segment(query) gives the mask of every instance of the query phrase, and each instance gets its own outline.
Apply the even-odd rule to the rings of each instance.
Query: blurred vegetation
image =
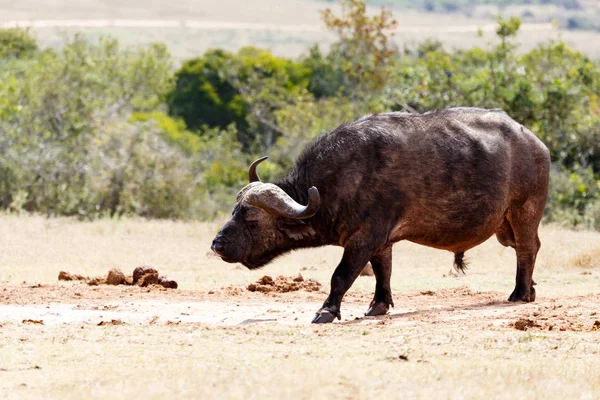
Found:
[[[582,8],[582,4],[580,0],[367,0],[368,3],[387,5],[397,5],[408,6],[434,12],[449,12],[462,11],[480,5],[493,5],[503,7],[511,5],[552,5],[569,10]]]
[[[9,29],[4,29],[0,30],[0,58],[4,59],[9,58],[23,58],[31,56],[39,50],[35,38],[31,36],[27,30],[11,28]]]
[[[233,54],[216,48],[188,61],[175,71],[167,48],[158,44],[140,48],[123,48],[111,37],[92,43],[76,35],[58,51],[38,48],[35,39],[24,30],[0,30],[0,209],[10,212],[35,212],[91,218],[132,214],[152,218],[210,219],[230,209],[238,190],[246,183],[249,162],[268,153],[271,161],[260,167],[263,180],[273,180],[291,166],[307,143],[342,123],[368,113],[394,110],[417,113],[454,106],[501,108],[540,137],[552,152],[551,190],[544,220],[572,227],[600,230],[600,65],[562,42],[547,42],[526,53],[517,52],[516,38],[521,23],[518,18],[498,19],[498,45],[451,52],[432,39],[402,49],[393,46],[388,34],[397,23],[388,11],[369,15],[362,0],[343,0],[340,14],[324,9],[323,22],[339,39],[326,53],[317,44],[295,61],[275,56],[265,50],[247,47]]]
[[[367,0],[368,4],[376,5],[393,6],[404,9],[409,8],[421,11],[437,13],[459,13],[468,16],[477,15],[481,17],[493,17],[499,12],[519,13],[521,17],[530,22],[545,23],[553,22],[558,24],[561,28],[569,30],[593,30],[600,31],[600,13],[593,1],[587,0]]]
[[[454,7],[460,7],[473,6],[485,4],[490,4],[500,6],[506,6],[512,4],[549,4],[568,9],[581,8],[581,2],[578,0],[367,0],[367,3],[385,4],[389,5],[396,4],[418,6],[427,9],[432,8],[431,12],[437,7],[441,7],[445,4],[454,4]]]

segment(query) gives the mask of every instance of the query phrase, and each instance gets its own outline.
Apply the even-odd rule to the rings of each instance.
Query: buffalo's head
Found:
[[[231,219],[225,224],[213,241],[211,249],[226,262],[240,262],[250,269],[258,268],[266,264],[279,255],[294,248],[302,247],[302,243],[308,241],[315,235],[315,231],[304,220],[313,216],[320,207],[320,198],[318,190],[314,187],[308,188],[308,203],[305,207],[294,200],[277,185],[261,182],[256,172],[256,166],[268,157],[263,157],[252,163],[249,169],[249,184],[240,191],[237,196],[237,203],[233,210]]]

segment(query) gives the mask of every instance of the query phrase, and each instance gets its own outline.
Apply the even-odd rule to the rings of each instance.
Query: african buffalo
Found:
[[[390,113],[369,115],[339,127],[321,136],[308,146],[284,178],[275,183],[261,183],[255,167],[267,157],[254,161],[249,170],[250,183],[239,192],[232,216],[215,238],[210,248],[225,261],[242,263],[250,269],[259,268],[280,255],[294,249],[331,245],[344,246],[343,257],[332,276],[330,294],[312,322],[323,323],[339,319],[342,299],[367,262],[371,262],[376,278],[375,294],[366,315],[384,315],[393,304],[390,286],[392,263],[392,244],[404,240],[454,252],[456,265],[461,269],[464,252],[483,242],[495,233],[499,243],[516,249],[517,263],[516,286],[508,301],[532,302],[535,298],[532,276],[539,245],[538,228],[546,202],[549,180],[550,156],[546,147],[533,133],[501,111],[469,108],[455,108],[422,114]]]

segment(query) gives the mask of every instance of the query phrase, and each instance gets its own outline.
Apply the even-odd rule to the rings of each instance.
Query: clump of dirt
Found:
[[[48,287],[48,285],[44,285],[39,283],[37,284],[35,284],[28,287],[30,288],[43,288]],[[24,282],[23,282],[24,284],[26,283]]]
[[[134,269],[132,278],[133,280],[133,284],[136,284],[147,275],[152,275],[156,276],[157,281],[158,279],[158,271],[154,268],[150,266],[144,265]],[[146,278],[149,279],[151,278]]]
[[[124,324],[124,322],[118,319],[113,319],[110,321],[102,321],[97,324],[99,326],[113,325],[112,326],[120,325]]]
[[[527,331],[528,329],[536,327],[540,327],[540,325],[536,324],[533,320],[527,319],[520,319],[514,323],[514,325],[515,329],[523,331]]]
[[[95,277],[91,278],[87,277],[85,281],[88,285],[93,286],[95,286],[107,284],[106,282],[106,278],[102,277]]]
[[[297,277],[289,277],[279,276],[274,279],[270,276],[266,275],[261,278],[255,283],[249,284],[246,289],[252,292],[259,292],[266,293],[275,292],[284,293],[302,290],[310,292],[315,292],[320,290],[321,284],[313,279],[304,279],[300,273]]]
[[[596,319],[596,311],[589,313],[582,311],[580,302],[571,304],[557,304],[541,305],[532,310],[520,314],[518,319],[514,324],[515,329],[525,330],[534,329],[550,331],[567,331],[576,332],[595,331],[600,330],[600,320]]]
[[[120,270],[115,268],[110,270],[106,277],[88,277],[63,271],[59,271],[58,281],[82,281],[91,286],[104,285],[135,285],[143,287],[158,285],[168,289],[178,289],[178,283],[163,276],[161,277],[156,269],[150,266],[145,265],[135,268],[132,275],[127,276]]]
[[[138,286],[145,287],[158,284],[159,280],[159,276],[158,273],[148,273],[143,275],[138,279],[136,283]]]
[[[239,296],[243,294],[244,294],[244,290],[242,288],[232,285],[230,285],[225,287],[221,288],[221,292],[222,292],[228,296]],[[215,290],[212,290],[207,293],[209,294],[215,294]]]
[[[164,278],[160,278],[158,284],[168,289],[176,289],[178,288],[178,284],[176,281],[167,279],[163,277]]]
[[[409,360],[408,356],[404,354],[400,354],[399,356],[391,356],[384,358],[388,361],[394,362],[397,361],[407,361]]]
[[[73,274],[64,271],[60,271],[59,273],[58,280],[67,281],[87,281],[89,278],[81,275]]]
[[[26,319],[21,322],[24,324],[35,324],[44,325],[44,321],[42,320],[41,320]]]
[[[113,285],[119,285],[125,283],[126,279],[125,274],[124,276],[123,272],[118,269],[111,269],[108,274],[106,278],[106,284]]]

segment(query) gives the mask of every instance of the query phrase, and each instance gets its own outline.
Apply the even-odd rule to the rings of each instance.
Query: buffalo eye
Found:
[[[257,222],[261,217],[261,210],[254,207],[250,207],[243,205],[237,204],[234,209],[232,214],[239,220],[247,222]]]
[[[251,207],[253,208],[244,208],[244,212],[243,217],[245,221],[252,222],[256,222],[261,219],[261,211],[258,209]]]

